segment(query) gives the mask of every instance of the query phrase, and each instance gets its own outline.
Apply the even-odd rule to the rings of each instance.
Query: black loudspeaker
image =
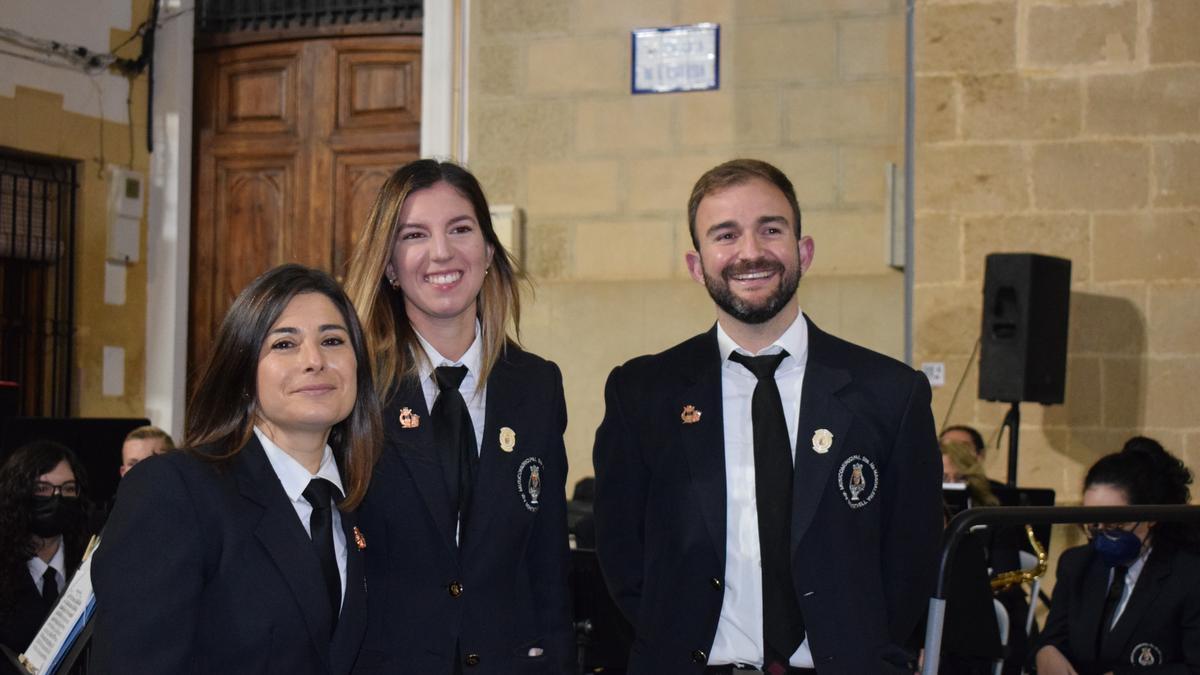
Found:
[[[1064,399],[1071,271],[1071,260],[1035,254],[996,253],[986,256],[979,382],[979,398],[991,401],[1010,402],[1030,401],[1045,404],[1061,404]]]

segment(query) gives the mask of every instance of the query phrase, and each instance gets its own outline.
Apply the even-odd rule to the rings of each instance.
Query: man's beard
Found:
[[[755,261],[745,261],[726,267],[718,277],[710,276],[705,270],[703,275],[705,286],[714,302],[726,313],[741,322],[749,324],[761,324],[776,316],[796,293],[801,275],[799,267],[789,272],[782,263],[763,258]],[[762,303],[756,305],[735,295],[729,287],[732,276],[755,271],[770,271],[779,275],[780,280],[778,288]]]

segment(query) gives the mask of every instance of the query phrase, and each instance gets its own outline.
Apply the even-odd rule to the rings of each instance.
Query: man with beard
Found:
[[[659,354],[636,358],[613,370],[606,385],[606,413],[595,440],[597,552],[612,596],[636,630],[629,674],[770,673],[912,673],[912,654],[905,649],[932,595],[941,525],[941,466],[926,377],[903,364],[824,333],[801,313],[795,289],[813,260],[814,241],[801,233],[801,216],[792,184],[777,168],[757,160],[733,160],[710,170],[697,181],[688,204],[689,227],[695,249],[684,256],[692,277],[706,287],[717,308],[714,328]]]

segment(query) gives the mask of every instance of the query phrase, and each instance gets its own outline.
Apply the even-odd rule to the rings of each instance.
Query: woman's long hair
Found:
[[[185,446],[194,449],[202,445],[216,445],[215,451],[207,451],[203,456],[219,462],[230,460],[248,443],[258,416],[257,372],[260,352],[271,328],[294,297],[306,293],[320,293],[332,302],[344,320],[356,360],[357,389],[354,407],[348,417],[333,426],[328,441],[339,464],[347,494],[340,507],[350,511],[359,504],[365,492],[382,440],[380,404],[372,385],[371,365],[365,338],[352,304],[336,282],[325,272],[295,264],[287,264],[272,269],[256,279],[241,292],[225,316],[217,335],[214,348],[189,403]]]
[[[948,456],[958,471],[965,479],[968,493],[975,505],[982,506],[996,506],[1000,504],[992,491],[983,466],[971,445],[958,441],[944,441],[940,443],[941,454]]]
[[[381,397],[387,395],[397,379],[416,374],[423,353],[406,313],[402,291],[392,288],[385,276],[385,268],[391,258],[399,225],[398,216],[405,202],[412,194],[441,182],[447,183],[470,202],[484,239],[494,250],[490,274],[485,276],[477,298],[477,316],[481,323],[482,361],[480,380],[484,382],[510,340],[515,343],[519,337],[520,299],[517,264],[501,243],[495,231],[483,190],[473,175],[458,164],[425,159],[406,164],[393,173],[380,190],[350,261],[346,290],[360,314],[374,362],[375,386]],[[510,320],[515,337],[507,335]]]
[[[78,519],[63,532],[63,544],[73,557],[81,554],[87,537],[87,478],[85,469],[74,452],[65,446],[51,441],[34,441],[14,451],[0,468],[0,608],[10,608],[22,584],[18,583],[22,578],[27,579],[26,563],[36,552],[30,526],[32,514],[31,503],[34,485],[39,477],[53,470],[64,459],[71,468],[80,491],[81,506]],[[70,560],[68,566],[78,561]],[[68,576],[74,571],[68,568]]]
[[[1187,505],[1190,501],[1190,486],[1193,476],[1181,460],[1165,450],[1161,444],[1148,437],[1136,436],[1127,441],[1121,451],[1104,456],[1088,470],[1084,483],[1085,490],[1095,485],[1108,485],[1124,492],[1130,505]],[[1151,527],[1151,541],[1156,547],[1162,545],[1200,550],[1200,527],[1187,523],[1161,521]]]

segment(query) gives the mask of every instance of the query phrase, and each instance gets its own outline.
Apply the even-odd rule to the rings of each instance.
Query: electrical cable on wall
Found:
[[[981,343],[981,338],[976,340],[969,358],[959,379],[941,424],[938,430],[939,437],[946,427],[951,415],[958,396],[972,365],[973,365]]]
[[[92,77],[110,70],[127,77],[132,91],[133,81],[144,72],[148,72],[148,88],[146,120],[148,152],[153,152],[153,128],[150,122],[153,102],[153,59],[154,39],[157,29],[178,18],[193,12],[194,8],[185,9],[159,17],[159,0],[152,0],[149,18],[141,23],[125,40],[107,52],[97,52],[80,45],[30,36],[6,27],[0,27],[0,43],[7,43],[26,51],[17,51],[0,47],[0,54],[26,60],[44,65],[76,71]],[[140,37],[141,49],[137,57],[129,58],[120,56],[116,53]],[[129,121],[132,127],[132,114]]]
[[[97,52],[80,45],[29,36],[9,28],[0,27],[0,42],[5,42],[35,53],[31,54],[1,49],[3,54],[43,64],[76,70],[90,75],[105,71],[111,68],[124,75],[138,75],[146,68],[151,57],[144,48],[137,58],[126,58],[118,56],[117,52],[138,38],[142,38],[144,46],[146,36],[179,17],[194,12],[193,7],[158,18],[158,0],[154,0],[151,10],[151,17],[138,26],[128,37],[109,52]]]

